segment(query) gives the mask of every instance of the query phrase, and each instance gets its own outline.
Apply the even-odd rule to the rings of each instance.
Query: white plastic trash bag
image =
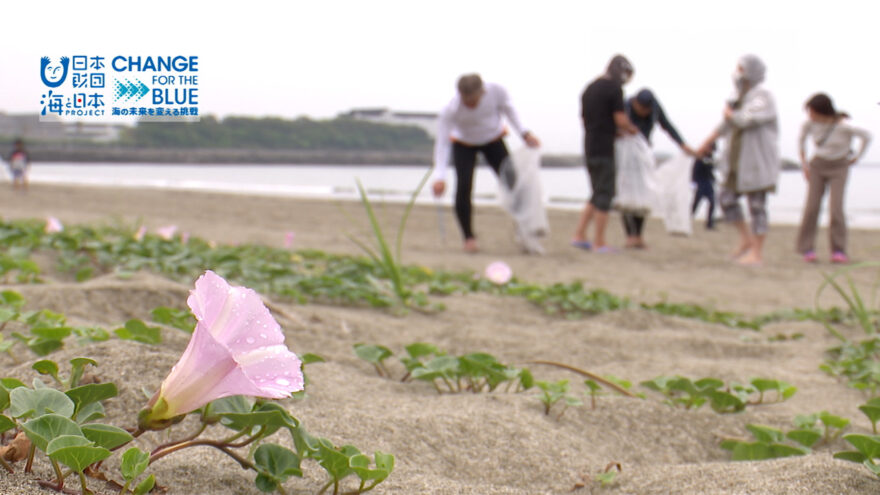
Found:
[[[499,171],[500,199],[501,205],[513,218],[516,228],[516,237],[527,253],[543,254],[544,250],[538,239],[549,234],[549,224],[543,201],[543,195],[540,178],[540,149],[524,147],[513,152],[509,160],[504,163]]]
[[[691,184],[692,167],[694,159],[686,154],[679,154],[661,163],[657,169],[656,178],[660,188],[658,199],[654,214],[663,219],[667,232],[675,234],[691,235],[692,231],[691,206],[693,195]]]
[[[642,212],[647,213],[656,202],[655,198],[658,192],[658,186],[655,176],[656,165],[651,147],[641,133],[617,138],[615,142],[616,187],[614,201],[614,207],[622,211]]]

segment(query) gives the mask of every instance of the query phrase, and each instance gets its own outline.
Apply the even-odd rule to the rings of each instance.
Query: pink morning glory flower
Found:
[[[141,225],[135,233],[134,235],[134,239],[139,242],[142,241],[147,231],[147,230],[146,226]]]
[[[165,240],[171,240],[179,228],[175,225],[169,225],[167,226],[161,227],[156,230],[158,236]]]
[[[180,420],[186,414],[200,408],[211,401],[228,396],[239,395],[277,399],[289,397],[291,393],[303,390],[303,377],[299,358],[286,347],[280,327],[255,291],[244,287],[230,285],[221,277],[208,270],[196,282],[187,302],[197,320],[197,324],[187,348],[162,384],[159,390],[139,416],[139,424],[142,429],[162,429]]]
[[[295,236],[295,233],[292,231],[288,231],[285,233],[284,242],[284,248],[289,249],[292,247]]]
[[[487,266],[484,273],[485,277],[494,284],[501,285],[505,284],[511,280],[512,276],[512,270],[509,265],[502,261],[495,261]]]
[[[59,219],[50,215],[46,220],[45,231],[47,233],[55,233],[63,231],[63,226]]]

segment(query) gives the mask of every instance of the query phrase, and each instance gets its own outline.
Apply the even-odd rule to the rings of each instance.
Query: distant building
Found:
[[[415,126],[421,128],[425,131],[433,138],[435,137],[438,117],[438,113],[422,112],[412,112],[392,111],[387,108],[365,108],[363,109],[353,109],[346,113],[340,115],[342,116],[361,120],[396,125],[406,125]]]
[[[56,116],[41,116],[37,114],[7,114],[0,111],[0,137],[21,138],[26,140],[49,141],[81,141],[104,142],[114,141],[118,138],[123,125],[113,124],[91,123],[78,122],[66,123]]]

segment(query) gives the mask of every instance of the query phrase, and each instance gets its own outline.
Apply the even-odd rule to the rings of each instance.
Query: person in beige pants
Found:
[[[850,166],[854,164],[864,155],[871,138],[868,132],[849,123],[847,114],[836,111],[830,98],[822,92],[810,98],[805,105],[809,118],[802,127],[800,135],[800,155],[805,177],[808,183],[808,193],[795,249],[803,255],[804,262],[816,262],[815,244],[818,217],[826,187],[830,188],[830,241],[832,253],[831,263],[849,263],[846,251],[847,232],[844,210],[844,194]],[[806,141],[811,137],[815,148],[813,158],[808,163],[806,157]],[[853,156],[851,149],[853,137],[860,137],[861,147],[858,153]]]

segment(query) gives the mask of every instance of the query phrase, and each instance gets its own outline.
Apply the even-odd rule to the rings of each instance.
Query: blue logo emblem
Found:
[[[51,88],[57,88],[64,82],[67,76],[70,62],[69,58],[65,56],[60,58],[60,63],[56,64],[52,63],[49,57],[45,56],[41,58],[41,67],[40,69],[42,82],[47,86]]]

